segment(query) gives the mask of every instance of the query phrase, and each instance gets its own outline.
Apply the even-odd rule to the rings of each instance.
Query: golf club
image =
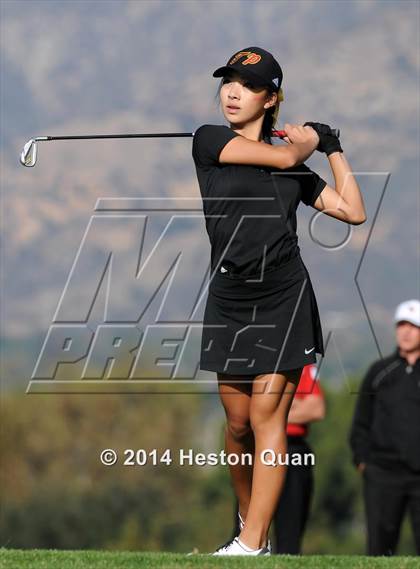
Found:
[[[42,136],[30,139],[24,146],[20,156],[20,161],[23,166],[29,167],[33,167],[37,160],[37,142],[57,140],[70,140],[93,139],[122,138],[139,138],[174,137],[189,137],[194,136],[194,132],[190,133],[158,133],[136,134],[121,134],[99,135],[62,136]],[[282,138],[286,136],[286,132],[283,130],[272,130],[272,136]],[[340,133],[339,129],[331,129],[332,134],[339,137]]]

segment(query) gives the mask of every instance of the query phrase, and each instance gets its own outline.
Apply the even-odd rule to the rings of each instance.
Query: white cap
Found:
[[[405,301],[398,305],[394,315],[394,319],[395,323],[402,321],[407,321],[417,326],[420,326],[420,301],[415,299],[411,300]]]

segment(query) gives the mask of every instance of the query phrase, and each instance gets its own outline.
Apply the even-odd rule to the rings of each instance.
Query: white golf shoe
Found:
[[[238,514],[240,531],[242,531],[243,528],[245,524],[241,515],[238,510]],[[268,539],[267,546],[268,551],[269,549],[270,555],[272,552],[272,548],[270,539]]]
[[[264,547],[257,549],[252,549],[242,543],[238,536],[233,539],[229,541],[225,544],[219,547],[212,555],[216,556],[219,555],[242,555],[265,556],[272,555],[268,547]]]

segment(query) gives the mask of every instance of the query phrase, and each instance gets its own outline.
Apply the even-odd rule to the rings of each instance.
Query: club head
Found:
[[[28,167],[32,167],[35,165],[37,157],[37,144],[35,140],[31,138],[25,145],[21,153],[20,159],[21,165]]]

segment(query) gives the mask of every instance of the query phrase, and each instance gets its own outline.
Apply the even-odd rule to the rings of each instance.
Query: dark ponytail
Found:
[[[275,104],[267,110],[266,110],[262,126],[262,137],[264,141],[269,144],[272,144],[271,139],[271,133],[273,129],[275,129],[276,124],[279,113],[280,102],[284,100],[283,92],[281,88],[277,91],[277,100]],[[272,94],[272,92],[269,93]]]

